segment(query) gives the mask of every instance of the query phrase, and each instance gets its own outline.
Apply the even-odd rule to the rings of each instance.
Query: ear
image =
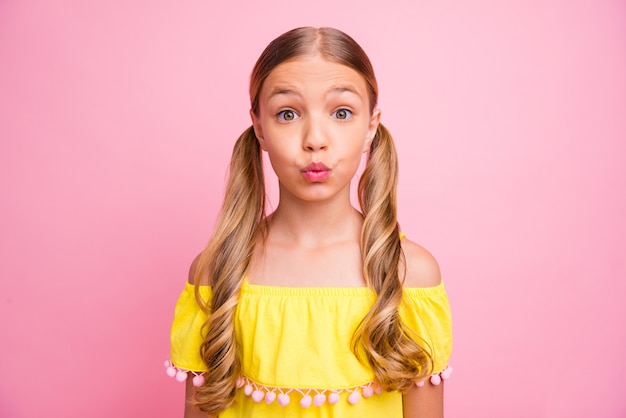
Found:
[[[366,135],[363,152],[368,152],[370,148],[372,142],[376,134],[378,126],[379,126],[381,113],[380,109],[376,108],[372,113],[369,120],[367,133]]]
[[[250,111],[250,115],[255,135],[262,149],[262,150],[266,151],[265,143],[261,123],[258,116],[251,110]]]

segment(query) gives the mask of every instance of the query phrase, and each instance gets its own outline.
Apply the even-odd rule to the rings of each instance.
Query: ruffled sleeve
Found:
[[[452,323],[450,307],[448,297],[443,282],[436,286],[425,288],[404,288],[404,301],[400,307],[400,314],[404,324],[418,336],[417,341],[432,355],[433,367],[432,372],[436,374],[443,372],[447,367],[452,348]]]
[[[200,349],[203,339],[202,326],[205,322],[207,317],[198,304],[195,297],[194,286],[188,282],[178,299],[175,309],[174,319],[172,324],[170,338],[170,362],[178,369],[199,372],[203,372],[207,370],[206,366],[200,355]],[[200,293],[203,299],[208,300],[211,296],[210,286],[201,286]]]

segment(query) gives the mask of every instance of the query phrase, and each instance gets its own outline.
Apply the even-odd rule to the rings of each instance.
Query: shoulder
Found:
[[[193,260],[190,266],[188,276],[188,281],[191,285],[196,283],[196,275],[202,254],[203,253],[199,253]],[[203,281],[202,279],[201,282]]]
[[[433,287],[439,285],[441,281],[441,275],[438,263],[431,253],[427,251],[424,247],[406,238],[402,238],[401,244],[404,255],[404,261],[400,268],[401,278],[404,273],[404,287],[411,288]]]

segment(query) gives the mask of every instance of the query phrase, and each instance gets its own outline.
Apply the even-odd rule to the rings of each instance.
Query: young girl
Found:
[[[333,28],[298,28],[282,35],[269,44],[252,70],[250,88],[252,126],[235,143],[224,204],[208,246],[192,263],[188,282],[177,304],[171,337],[171,358],[166,364],[168,374],[188,383],[185,417],[439,417],[443,416],[443,380],[451,375],[447,363],[451,348],[451,320],[448,302],[437,263],[427,251],[401,234],[396,217],[397,160],[392,138],[380,122],[375,75],[366,54],[351,37]],[[267,216],[261,151],[266,151],[279,181],[279,202],[275,211]],[[350,185],[364,153],[368,161],[358,186],[360,212],[350,205]]]

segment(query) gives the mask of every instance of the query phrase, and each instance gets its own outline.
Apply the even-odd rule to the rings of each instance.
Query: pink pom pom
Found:
[[[340,397],[338,393],[333,392],[328,395],[328,403],[331,404],[335,404],[340,401]]]
[[[204,375],[200,374],[201,375],[196,375],[192,380],[192,382],[195,387],[199,387],[203,386],[205,382],[205,378]]]
[[[378,383],[374,383],[373,386],[374,393],[376,393],[378,395],[382,394],[383,390],[381,385]]]
[[[289,395],[280,393],[278,396],[278,401],[279,405],[284,406],[288,405],[290,403],[290,399]]]
[[[415,382],[415,385],[418,387],[423,387],[425,383],[425,381],[421,380],[423,381],[419,381]]]
[[[248,384],[244,386],[244,393],[246,396],[250,396],[252,394],[253,390],[253,389],[252,385]]]
[[[188,377],[188,373],[184,371],[180,370],[176,373],[175,378],[178,382],[182,382],[186,381],[187,377]]]
[[[360,392],[355,390],[348,396],[348,402],[353,405],[359,402],[361,396]]]
[[[440,384],[441,382],[441,377],[438,375],[440,374],[435,374],[431,376],[430,380],[432,384],[436,386]]]
[[[303,408],[307,408],[311,406],[312,402],[312,398],[310,395],[306,395],[300,400],[300,404]]]
[[[252,399],[255,400],[253,401],[258,403],[260,402],[264,399],[265,395],[263,391],[257,389],[252,392]]]
[[[371,386],[367,386],[362,389],[362,394],[364,398],[368,398],[374,395],[374,390]]]
[[[453,369],[451,366],[447,366],[441,373],[441,375],[442,379],[446,380],[450,379],[451,375],[452,375]]]
[[[244,378],[242,377],[238,377],[236,381],[236,388],[238,388],[238,389],[244,386],[245,382]]]
[[[313,402],[315,406],[321,406],[325,403],[326,399],[326,397],[324,394],[318,393],[320,394],[315,395],[313,399]]]
[[[165,367],[167,368],[171,366],[171,362],[169,360],[165,360],[164,364],[164,368]]]
[[[275,392],[270,392],[267,392],[265,396],[265,401],[268,405],[269,404],[273,403],[277,396]]]
[[[172,378],[174,378],[175,377],[177,372],[174,366],[169,366],[166,370],[167,375]]]

